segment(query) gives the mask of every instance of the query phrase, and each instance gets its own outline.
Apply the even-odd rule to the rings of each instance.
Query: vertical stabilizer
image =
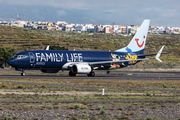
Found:
[[[116,52],[127,52],[127,49],[129,49],[134,53],[143,53],[145,46],[147,35],[149,27],[150,22],[151,21],[147,19],[145,20],[144,20],[142,24],[141,25],[141,26],[135,35],[132,39],[130,43],[128,44],[129,45],[121,49],[116,50]]]

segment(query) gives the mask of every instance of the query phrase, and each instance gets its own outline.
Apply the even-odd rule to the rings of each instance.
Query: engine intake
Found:
[[[71,70],[73,73],[80,74],[88,74],[92,71],[91,67],[87,64],[76,64],[74,65],[73,65]]]

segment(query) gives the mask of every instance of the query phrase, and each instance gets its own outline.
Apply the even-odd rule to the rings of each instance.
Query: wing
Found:
[[[112,61],[106,61],[94,62],[90,62],[89,65],[91,66],[102,65],[107,64],[111,64],[115,63],[118,64],[126,62],[136,61],[140,61],[152,59],[156,59],[161,62],[163,63],[159,58],[161,54],[164,47],[164,44],[162,47],[158,52],[154,58],[148,58],[136,59],[126,60]]]
[[[126,60],[112,61],[106,61],[94,62],[90,62],[89,65],[91,66],[98,65],[111,64],[115,63],[118,64],[126,62],[137,61],[148,60],[151,58],[145,58],[143,59],[136,59]]]

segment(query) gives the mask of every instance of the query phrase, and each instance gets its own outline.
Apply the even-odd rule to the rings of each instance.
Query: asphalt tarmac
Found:
[[[47,75],[49,74],[43,75],[27,75],[23,76],[19,75],[0,75],[0,78],[21,78],[40,79],[101,79],[101,80],[105,79],[128,80],[180,80],[180,72],[141,72],[123,71],[113,71],[109,74],[108,74],[104,71],[97,71],[95,77],[89,77],[84,74],[81,74],[77,76],[73,77],[71,77],[67,75],[57,75],[59,74],[53,75]],[[103,89],[101,88],[109,89],[106,87],[91,86],[77,85],[59,84],[38,83],[39,84],[43,84],[53,86],[60,86],[71,87],[94,88],[98,88]],[[159,91],[163,91],[176,92],[180,92],[180,90],[170,89],[155,89],[137,88],[112,88],[115,89],[123,89],[127,90],[128,89],[135,90],[150,91],[148,90]],[[9,83],[26,84],[38,84],[36,83],[27,82],[7,81],[0,81],[0,82]],[[6,70],[7,72],[13,70]]]
[[[19,72],[19,75],[0,75],[0,78],[25,78],[38,79],[42,79],[46,78],[51,79],[121,79],[138,80],[142,79],[145,80],[159,80],[157,79],[166,80],[180,80],[180,72],[143,72],[137,71],[139,72],[127,71],[113,71],[108,74],[104,71],[97,71],[95,77],[89,77],[85,74],[81,74],[74,77],[66,75],[61,75],[57,74],[53,75],[48,75],[48,73],[45,75],[29,75],[21,76]]]

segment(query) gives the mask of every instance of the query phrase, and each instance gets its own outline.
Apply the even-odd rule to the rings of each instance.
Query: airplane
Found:
[[[161,54],[164,47],[163,45],[162,47],[157,54],[144,54],[144,50],[150,21],[149,19],[145,19],[141,25],[141,26],[130,42],[126,47],[113,51],[81,51],[59,50],[49,50],[49,46],[44,50],[36,50],[24,51],[16,54],[6,62],[17,70],[22,71],[21,75],[24,76],[25,74],[24,70],[40,70],[44,73],[56,73],[61,70],[68,70],[69,72],[69,76],[76,76],[76,74],[87,74],[87,76],[93,76],[94,78],[95,74],[94,70],[108,70],[126,67],[132,65],[134,65],[139,62],[145,60],[153,59],[157,59],[158,61],[162,62],[159,58]],[[146,58],[146,56],[151,56],[153,55],[157,55],[153,58]]]

